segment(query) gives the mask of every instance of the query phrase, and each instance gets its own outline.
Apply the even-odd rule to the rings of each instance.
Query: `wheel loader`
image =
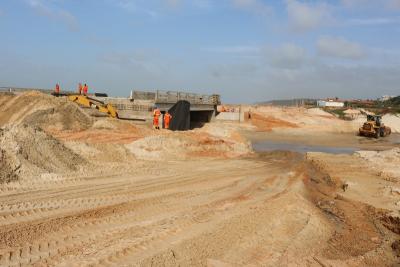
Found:
[[[382,121],[382,117],[378,115],[367,115],[367,120],[363,125],[363,126],[359,128],[359,135],[362,136],[373,137],[377,138],[386,136],[391,134],[391,128],[387,126],[386,127]]]

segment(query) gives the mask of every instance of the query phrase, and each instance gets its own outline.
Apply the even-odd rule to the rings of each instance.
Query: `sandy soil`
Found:
[[[314,133],[318,132],[331,133],[350,133],[357,132],[359,128],[366,120],[366,116],[360,116],[354,120],[346,121],[340,119],[329,113],[317,108],[308,109],[300,107],[285,107],[263,106],[248,108],[251,112],[253,118],[249,121],[261,131],[281,131],[283,128],[285,132],[289,131],[293,133],[303,134],[306,130]],[[400,133],[400,114],[394,115],[387,114],[382,118],[385,125],[391,127],[393,133]]]
[[[399,262],[400,250],[400,222],[398,211],[400,180],[396,167],[400,161],[398,148],[382,152],[362,152],[345,155],[318,153],[301,154],[285,151],[254,153],[243,131],[278,139],[283,131],[289,133],[285,138],[295,142],[323,143],[349,145],[350,131],[346,134],[340,133],[341,122],[317,110],[300,112],[292,119],[293,109],[280,109],[273,115],[260,112],[256,124],[212,123],[202,128],[182,133],[152,130],[149,126],[102,118],[87,117],[85,111],[60,99],[44,98],[34,92],[17,96],[1,96],[0,130],[0,266],[350,266],[392,266]],[[389,149],[394,143],[372,144],[367,142],[364,147]],[[25,115],[19,110],[32,102],[36,104]],[[318,126],[318,121],[331,123],[328,129]]]

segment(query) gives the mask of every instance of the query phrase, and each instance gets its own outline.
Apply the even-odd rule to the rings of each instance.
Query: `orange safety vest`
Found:
[[[165,123],[169,123],[172,117],[169,113],[168,113],[164,115],[164,119]]]

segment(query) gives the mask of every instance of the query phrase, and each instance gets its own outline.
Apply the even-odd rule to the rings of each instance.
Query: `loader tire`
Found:
[[[377,139],[379,139],[380,133],[380,131],[378,130],[376,131],[375,132],[374,138],[375,137]]]

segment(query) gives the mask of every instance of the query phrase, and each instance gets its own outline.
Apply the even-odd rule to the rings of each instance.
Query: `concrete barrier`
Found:
[[[241,113],[239,112],[221,112],[214,118],[218,121],[235,121],[240,122],[241,120]]]

